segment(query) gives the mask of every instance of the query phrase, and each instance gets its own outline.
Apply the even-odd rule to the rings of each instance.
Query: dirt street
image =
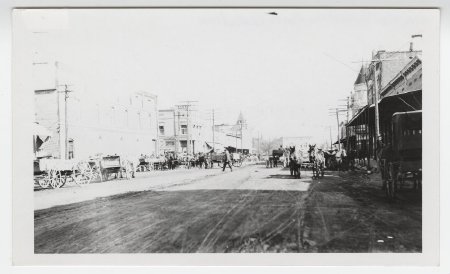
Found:
[[[35,204],[41,206],[35,212],[35,253],[143,253],[164,252],[168,253],[189,252],[421,252],[421,206],[420,193],[407,190],[393,203],[387,203],[374,174],[369,177],[356,173],[326,172],[324,179],[311,180],[311,172],[302,172],[302,179],[291,179],[288,169],[279,168],[267,169],[261,166],[247,166],[223,173],[219,170],[181,170],[171,174],[167,172],[139,178],[129,182],[124,181],[101,183],[83,188],[79,194],[79,201],[66,204],[60,199],[51,197],[58,194],[69,196],[71,189],[35,191]],[[52,200],[50,204],[40,200]],[[99,195],[88,194],[94,191]],[[128,193],[127,186],[133,190]]]

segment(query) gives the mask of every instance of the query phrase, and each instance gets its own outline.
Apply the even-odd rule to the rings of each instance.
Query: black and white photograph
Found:
[[[426,136],[430,137],[434,98],[439,95],[436,60],[438,9],[298,9],[294,8],[128,9],[24,9],[13,11],[13,81],[17,91],[12,107],[18,111],[24,131],[16,134],[28,158],[19,159],[24,180],[14,180],[31,194],[21,202],[30,204],[33,212],[26,215],[30,237],[26,237],[34,255],[95,254],[298,254],[399,254],[421,255],[436,247],[430,245],[435,234],[424,228],[434,226],[437,202],[428,191],[438,189],[439,180],[429,167],[437,157],[425,162]],[[411,264],[420,264],[420,260],[410,260]]]

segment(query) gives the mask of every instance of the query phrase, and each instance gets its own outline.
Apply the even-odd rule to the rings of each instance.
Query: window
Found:
[[[181,134],[187,134],[187,125],[181,125]]]
[[[68,142],[68,157],[69,159],[73,159],[74,157],[74,143],[73,139],[70,139]]]
[[[164,125],[159,125],[159,133],[160,135],[164,135],[165,134]]]

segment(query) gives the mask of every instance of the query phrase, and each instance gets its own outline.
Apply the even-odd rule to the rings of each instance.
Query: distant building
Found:
[[[390,138],[390,133],[391,121],[393,113],[422,109],[422,70],[421,51],[412,51],[397,51],[393,52],[379,51],[374,55],[372,59],[378,62],[371,62],[366,71],[367,91],[367,105],[359,109],[353,116],[347,125],[347,133],[351,132],[355,139],[352,143],[351,139],[349,147],[357,152],[357,158],[375,158],[377,146],[375,128],[375,70],[378,76],[377,81],[380,134],[385,142],[389,142]]]
[[[381,60],[378,62],[371,62],[368,67],[367,71],[366,78],[368,82],[367,97],[369,104],[373,104],[375,96],[374,92],[375,88],[374,84],[375,78],[375,70],[377,71],[378,77],[377,81],[378,87],[378,92],[379,92],[388,85],[391,80],[416,56],[421,57],[421,51],[395,51],[393,52],[379,51],[371,58],[374,60]]]
[[[156,111],[157,105],[157,96],[144,92],[137,92],[127,96],[117,97],[111,96],[102,100],[95,100],[86,93],[69,92],[66,103],[64,99],[64,90],[47,89],[49,90],[35,90],[35,121],[50,131],[52,135],[50,139],[41,145],[36,155],[41,156],[46,156],[58,158],[85,158],[99,154],[114,154],[130,156],[145,154],[151,155],[157,153]],[[67,125],[65,114],[67,110]],[[67,139],[65,134],[67,126]]]
[[[409,61],[407,65],[394,76],[389,82],[380,92],[380,100],[388,96],[402,94],[422,89],[422,60],[417,56]]]
[[[312,137],[308,136],[300,136],[296,137],[282,137],[282,145],[285,149],[287,147],[291,147],[295,146],[297,150],[298,149],[302,151],[308,150],[310,143],[312,146]]]
[[[367,84],[365,80],[366,75],[367,71],[367,67],[363,65],[361,68],[356,80],[355,79],[353,91],[351,92],[349,100],[349,117],[353,117],[361,108],[367,105]]]
[[[161,152],[165,152],[188,153],[188,140],[189,142],[189,153],[194,153],[203,152],[207,150],[203,134],[203,124],[199,116],[197,111],[188,110],[185,106],[176,106],[175,108],[159,110],[158,117],[158,124],[159,148]]]
[[[253,149],[253,142],[252,132],[248,125],[248,124],[241,111],[238,117],[235,124],[216,124],[214,127],[215,138],[215,143],[220,146],[229,148],[232,152],[236,151],[246,153],[252,153]],[[211,137],[213,136],[209,136],[208,140],[212,140]]]

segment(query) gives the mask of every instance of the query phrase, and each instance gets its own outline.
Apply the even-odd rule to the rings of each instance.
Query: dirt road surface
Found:
[[[206,170],[188,170],[172,171],[140,177],[131,181],[118,181],[96,184],[81,188],[73,187],[35,192],[35,204],[39,209],[35,211],[35,253],[140,253],[235,252],[420,252],[422,247],[421,238],[421,206],[420,193],[408,190],[395,202],[387,203],[378,181],[358,173],[325,172],[325,178],[312,180],[310,172],[302,172],[302,179],[294,179],[289,176],[289,170],[281,168],[267,169],[261,166],[247,166],[222,173],[220,169]],[[70,198],[75,190],[78,198]]]

